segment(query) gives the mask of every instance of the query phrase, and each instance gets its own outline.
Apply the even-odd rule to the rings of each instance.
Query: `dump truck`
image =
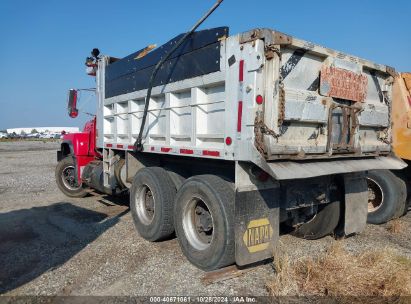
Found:
[[[405,214],[410,203],[411,191],[411,175],[410,166],[402,170],[382,170],[370,171],[367,175],[367,181],[369,189],[369,209],[368,222],[374,224],[381,224]],[[392,144],[394,153],[405,162],[409,165],[411,162],[411,73],[399,73],[395,75],[393,87],[392,108],[391,114],[392,120]]]
[[[176,235],[182,251],[190,262],[201,269],[209,271],[233,264],[246,265],[270,258],[281,234],[286,231],[307,239],[315,239],[332,234],[346,236],[361,232],[365,228],[368,214],[368,190],[366,172],[373,169],[401,170],[407,165],[392,154],[390,141],[391,131],[391,106],[395,73],[392,68],[296,38],[272,29],[255,29],[231,36],[226,26],[178,36],[158,48],[146,47],[121,59],[99,53],[95,48],[87,61],[88,73],[96,78],[97,113],[95,119],[88,123],[82,133],[64,135],[57,157],[56,177],[59,188],[68,196],[83,197],[92,189],[112,195],[129,193],[131,214],[139,235],[149,241],[160,241]],[[77,117],[77,88],[69,92],[69,115]]]

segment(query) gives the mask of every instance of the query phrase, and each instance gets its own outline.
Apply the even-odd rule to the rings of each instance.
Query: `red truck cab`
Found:
[[[95,159],[100,159],[101,156],[96,149],[96,118],[94,118],[85,124],[82,132],[65,134],[63,136],[61,146],[61,150],[57,152],[57,158],[58,164],[56,170],[56,178],[57,184],[62,192],[69,196],[76,197],[84,197],[87,193],[82,185],[81,179],[81,175],[85,166]]]

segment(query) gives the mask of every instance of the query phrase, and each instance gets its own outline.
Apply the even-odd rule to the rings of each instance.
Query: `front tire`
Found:
[[[56,182],[58,187],[65,195],[70,197],[81,198],[86,196],[87,192],[84,187],[76,182],[76,178],[75,176],[76,172],[76,168],[74,160],[72,156],[68,156],[63,159],[59,161],[56,167],[55,174]]]
[[[211,175],[202,175],[192,177],[186,180],[177,193],[174,214],[176,234],[181,248],[184,254],[191,263],[202,270],[209,271],[217,269],[233,264],[235,260],[234,212],[234,206],[235,196],[233,187],[227,182],[219,177]]]

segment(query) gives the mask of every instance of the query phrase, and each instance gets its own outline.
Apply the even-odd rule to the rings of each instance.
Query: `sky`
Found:
[[[94,78],[86,75],[84,63],[93,48],[98,47],[102,53],[121,58],[150,44],[161,45],[180,33],[187,31],[213,4],[215,0],[162,0],[140,1],[135,0],[101,1],[59,0],[0,0],[0,130],[15,127],[58,126],[82,126],[91,117],[81,113],[77,119],[69,118],[66,108],[67,91],[71,88],[95,88]],[[230,28],[231,35],[259,27],[272,28],[299,38],[393,67],[398,71],[411,71],[411,1],[401,0],[388,2],[377,0],[327,0],[308,1],[298,0],[289,1],[259,0],[250,1],[240,0],[225,0],[219,8],[199,29],[226,26]],[[95,112],[95,99],[83,93],[79,106],[84,111]]]

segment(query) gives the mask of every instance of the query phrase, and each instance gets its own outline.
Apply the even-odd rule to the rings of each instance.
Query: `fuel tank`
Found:
[[[85,167],[82,173],[82,182],[91,188],[92,188],[100,192],[112,195],[113,193],[112,189],[110,189],[106,187],[104,187],[103,172],[103,162],[101,161],[92,161]]]

